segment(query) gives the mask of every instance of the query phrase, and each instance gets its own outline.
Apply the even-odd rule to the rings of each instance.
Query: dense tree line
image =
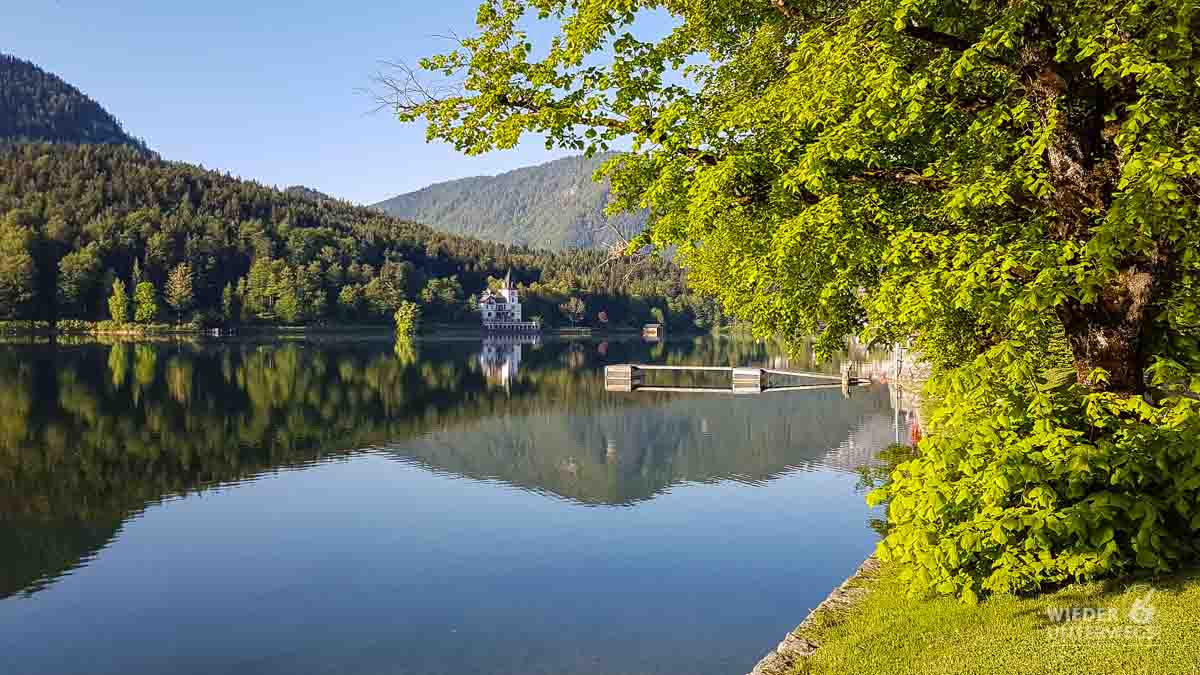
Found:
[[[559,308],[573,299],[583,304],[582,322],[597,325],[632,325],[664,315],[675,326],[708,327],[722,320],[714,302],[686,293],[683,271],[663,258],[607,261],[603,252],[579,250],[555,253],[446,234],[306,190],[281,191],[186,164],[167,162],[130,147],[29,144],[0,150],[0,318],[54,321],[62,319],[192,320],[209,325],[251,323],[389,322],[402,301],[420,302],[425,318],[437,322],[472,321],[476,294],[509,271],[522,289],[527,313],[552,326],[567,321]]]
[[[124,144],[144,149],[146,144],[126,133],[117,119],[97,103],[63,80],[31,63],[6,54],[0,54],[0,143],[31,141],[104,144]]]

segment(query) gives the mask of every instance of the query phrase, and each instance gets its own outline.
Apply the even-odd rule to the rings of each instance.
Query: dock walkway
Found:
[[[869,384],[869,380],[852,376],[852,370],[845,367],[840,375],[753,367],[656,365],[652,364],[621,364],[606,366],[605,371],[606,390],[619,392],[648,391],[754,394],[770,391],[789,391],[831,388],[844,388]],[[699,372],[725,372],[730,374],[730,387],[646,386],[645,373],[650,371]],[[804,384],[780,386],[769,386],[768,379],[770,375],[822,380],[821,384]]]

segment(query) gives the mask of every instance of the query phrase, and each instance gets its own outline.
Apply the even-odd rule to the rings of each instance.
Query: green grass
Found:
[[[804,675],[913,673],[922,675],[951,674],[1042,675],[1125,674],[1169,675],[1200,674],[1200,570],[1172,577],[1104,584],[1077,585],[1035,597],[994,597],[972,607],[950,599],[916,600],[905,597],[905,590],[891,567],[885,566],[875,577],[863,581],[871,591],[853,608],[819,614],[802,634],[820,643],[815,655],[797,664],[795,673]],[[1115,608],[1119,614],[1114,622],[1076,621],[1066,625],[1083,632],[1082,638],[1065,637],[1047,614],[1048,608]],[[1152,587],[1155,591],[1148,604],[1153,605],[1152,639],[1127,618],[1130,608]],[[1133,630],[1138,637],[1104,637],[1103,630]]]

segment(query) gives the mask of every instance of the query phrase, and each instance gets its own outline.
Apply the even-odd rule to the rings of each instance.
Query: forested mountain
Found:
[[[335,198],[327,194],[303,185],[293,185],[284,189],[284,192],[291,195],[316,201],[325,200],[333,200]]]
[[[35,141],[82,144],[123,144],[145,150],[145,143],[126,133],[117,119],[96,102],[65,81],[31,63],[0,52],[0,144]]]
[[[610,218],[603,213],[609,198],[608,182],[595,182],[592,178],[596,170],[610,155],[599,155],[592,158],[570,157],[493,176],[481,176],[440,183],[381,202],[374,206],[394,216],[418,221],[443,230],[500,242],[522,244],[561,250],[570,247],[604,247],[615,241],[611,228],[615,227],[626,234],[639,232],[645,221],[645,213],[632,213]]]
[[[606,262],[601,251],[550,252],[447,234],[339,200],[314,198],[304,191],[282,191],[183,163],[167,162],[130,147],[106,145],[23,144],[0,149],[0,318],[41,320],[126,318],[146,323],[191,318],[204,324],[387,321],[402,300],[420,301],[428,318],[447,321],[472,321],[474,295],[509,269],[522,290],[527,315],[553,325],[568,320],[599,324],[635,324],[664,316],[670,325],[707,327],[721,318],[713,303],[686,292],[682,270],[663,260]],[[584,314],[559,310],[572,297],[584,302]]]

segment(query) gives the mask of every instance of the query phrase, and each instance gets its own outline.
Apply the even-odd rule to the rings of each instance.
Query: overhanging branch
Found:
[[[971,42],[963,38],[924,27],[916,26],[907,26],[900,32],[902,34],[933,45],[956,52],[964,52],[972,46]]]
[[[946,186],[946,182],[942,179],[925,175],[911,171],[879,170],[868,170],[847,176],[841,179],[851,183],[889,183],[919,187],[932,191],[943,190]]]
[[[970,40],[951,34],[920,26],[906,26],[900,34],[939,48],[962,54],[971,49],[974,45]],[[990,64],[1000,67],[1014,74],[1018,74],[1018,69],[1012,64],[1000,58],[981,53],[983,60]]]

